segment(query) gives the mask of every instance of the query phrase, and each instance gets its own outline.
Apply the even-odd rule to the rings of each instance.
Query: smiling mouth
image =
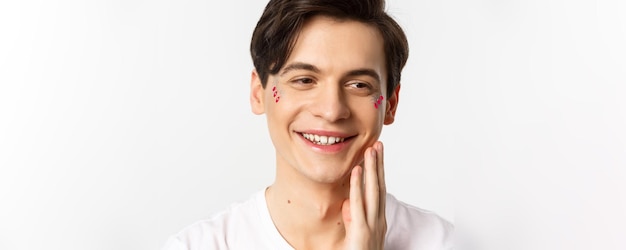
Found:
[[[332,145],[343,142],[347,140],[353,137],[349,137],[345,138],[340,137],[328,136],[324,136],[313,134],[304,133],[300,133],[304,138],[310,141],[315,144],[320,145],[329,146],[327,145]]]

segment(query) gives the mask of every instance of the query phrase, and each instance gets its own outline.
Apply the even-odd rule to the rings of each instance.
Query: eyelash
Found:
[[[305,78],[307,77],[303,78],[294,79],[292,82],[298,84],[302,84],[306,85],[311,84],[315,81],[311,78]],[[306,81],[308,82],[303,82]]]
[[[353,82],[346,84],[349,86],[353,86],[357,89],[365,89],[363,88],[370,90],[368,89],[372,89],[372,86],[366,83],[362,82]],[[354,85],[360,85],[363,87],[357,87]]]

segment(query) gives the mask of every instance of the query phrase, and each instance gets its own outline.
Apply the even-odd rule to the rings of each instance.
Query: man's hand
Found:
[[[364,157],[364,167],[358,166],[354,167],[351,173],[350,182],[350,190],[349,199],[345,200],[342,207],[342,214],[346,230],[345,249],[356,250],[372,249],[383,250],[387,227],[385,215],[386,190],[384,177],[383,156],[383,146],[381,142],[376,142],[373,146],[366,149]]]

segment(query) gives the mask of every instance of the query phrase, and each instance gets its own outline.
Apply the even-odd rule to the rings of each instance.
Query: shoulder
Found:
[[[235,237],[242,235],[242,228],[254,232],[259,225],[258,206],[258,193],[247,200],[243,202],[233,204],[228,208],[205,219],[196,222],[186,227],[176,234],[170,237],[162,250],[188,250],[223,249],[231,248],[231,242],[239,242]]]
[[[398,200],[392,194],[387,194],[386,211],[386,215],[388,227],[386,239],[386,249],[452,249],[452,236],[454,229],[453,225],[433,212],[416,207]]]

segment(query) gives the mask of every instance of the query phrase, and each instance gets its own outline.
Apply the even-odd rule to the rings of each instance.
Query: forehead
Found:
[[[339,73],[357,69],[367,68],[376,71],[382,76],[386,76],[385,67],[384,44],[382,36],[376,27],[360,22],[352,20],[341,20],[334,18],[323,16],[316,16],[307,20],[297,38],[292,51],[287,61],[286,65],[292,62],[302,62],[314,65],[323,72],[328,73]]]

